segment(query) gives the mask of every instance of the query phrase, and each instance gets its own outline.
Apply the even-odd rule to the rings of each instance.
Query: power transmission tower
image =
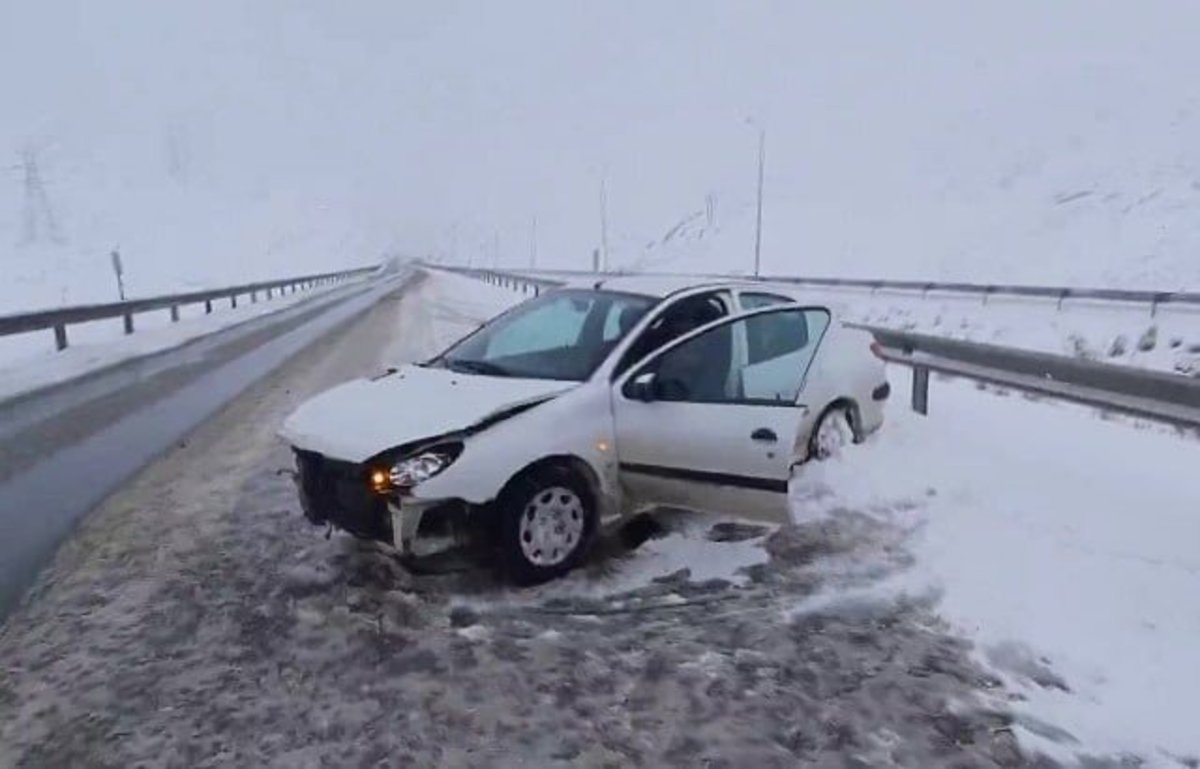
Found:
[[[186,138],[180,126],[173,122],[167,127],[165,135],[165,146],[167,170],[168,176],[174,181],[182,184],[188,182],[190,161]]]
[[[63,240],[54,212],[47,195],[38,164],[37,152],[33,147],[27,147],[22,152],[22,162],[16,169],[22,171],[24,183],[24,224],[22,242],[26,244],[36,242],[41,239],[43,227],[49,240],[60,244]]]

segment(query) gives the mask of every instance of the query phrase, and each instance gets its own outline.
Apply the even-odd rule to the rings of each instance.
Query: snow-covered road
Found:
[[[413,296],[379,305],[357,328],[316,345],[242,398],[96,510],[58,557],[33,596],[0,631],[0,766],[115,765],[211,766],[235,765],[644,766],[1050,766],[1079,754],[1115,767],[1127,753],[1155,765],[1180,766],[1200,751],[1187,727],[1187,693],[1196,690],[1197,564],[1187,546],[1197,541],[1199,443],[1156,429],[1099,419],[1089,411],[936,382],[929,419],[893,408],[882,433],[833,462],[806,468],[793,480],[795,524],[771,531],[700,518],[663,518],[664,535],[633,549],[613,541],[576,575],[529,592],[506,589],[478,571],[414,577],[376,547],[309,527],[300,517],[274,428],[296,403],[331,384],[435,349],[517,297],[455,276],[435,275]]]

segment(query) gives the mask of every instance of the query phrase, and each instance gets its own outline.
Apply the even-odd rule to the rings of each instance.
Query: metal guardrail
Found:
[[[1186,427],[1200,428],[1200,379],[1180,375],[1052,354],[855,324],[846,325],[871,332],[878,339],[884,359],[913,369],[912,408],[923,415],[928,413],[930,372],[1011,388],[1029,393]]]
[[[454,272],[476,278],[492,285],[513,289],[526,294],[539,295],[541,291],[561,286],[563,281],[495,270],[462,268],[449,268],[441,267],[441,269],[449,269]]]
[[[67,326],[99,320],[121,318],[124,322],[124,334],[134,333],[133,317],[137,314],[167,309],[173,322],[179,321],[179,311],[182,306],[204,303],[206,315],[212,313],[214,301],[229,300],[232,308],[236,308],[238,296],[248,296],[251,302],[257,302],[259,293],[269,300],[277,293],[281,295],[343,281],[376,271],[379,267],[370,267],[253,283],[217,289],[205,290],[108,303],[77,306],[0,316],[0,337],[53,329],[56,347],[60,351],[68,347]]]
[[[908,332],[848,322],[847,326],[873,333],[886,360],[913,369],[912,408],[923,416],[928,414],[930,372],[1006,387],[1041,396],[1076,403],[1184,427],[1200,428],[1200,378],[1143,369],[1035,351]],[[536,283],[535,292],[562,284],[554,280],[489,270],[462,271],[494,284],[521,290]],[[1105,291],[1107,300],[1129,301],[1129,296],[1169,296],[1160,292]],[[1200,301],[1200,294],[1173,294],[1171,301]],[[1053,289],[1040,289],[1042,296],[1054,296]],[[732,280],[745,280],[745,276],[722,276]],[[1083,290],[1075,289],[1072,296],[1086,296]],[[950,284],[911,284],[917,286]],[[763,281],[778,281],[764,276]],[[558,274],[595,274],[562,272]],[[887,281],[873,281],[883,286]]]
[[[1155,316],[1159,307],[1166,304],[1188,305],[1200,308],[1200,292],[1002,284],[980,284],[957,282],[859,279],[774,275],[717,275],[696,273],[697,277],[707,277],[834,288],[847,288],[867,290],[874,292],[882,290],[928,294],[935,292],[972,295],[979,296],[985,305],[991,297],[1021,297],[1056,301],[1059,310],[1068,299],[1141,304],[1149,304],[1151,316]],[[582,270],[544,270],[541,274],[572,276],[594,275],[598,273]],[[679,273],[638,272],[644,275],[666,275]],[[630,273],[613,272],[608,274],[617,275]]]

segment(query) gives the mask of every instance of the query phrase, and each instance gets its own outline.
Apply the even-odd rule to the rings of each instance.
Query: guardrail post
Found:
[[[128,335],[132,334],[134,330],[133,317],[133,313],[126,313],[123,315],[124,333]]]
[[[68,342],[65,324],[59,324],[54,327],[56,350],[61,351],[67,348]]]
[[[912,370],[913,374],[912,407],[915,412],[922,415],[928,415],[929,368],[921,366],[914,366]]]
[[[230,297],[231,304],[231,308],[237,308],[237,295],[233,293]]]
[[[179,312],[179,305],[172,305],[170,308],[170,316],[172,322],[178,322],[180,317]]]
[[[250,297],[251,303],[257,303],[257,291],[251,291],[250,293]]]
[[[205,314],[211,314],[213,310],[212,309],[212,300],[205,300],[204,304],[205,306]]]

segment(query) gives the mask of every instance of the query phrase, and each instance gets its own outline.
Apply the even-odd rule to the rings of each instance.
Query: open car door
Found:
[[[630,369],[614,383],[613,402],[617,454],[628,507],[668,506],[758,517],[778,522],[787,520],[787,490],[792,461],[805,455],[797,440],[811,431],[811,421],[817,416],[801,401],[805,378],[831,319],[827,309],[783,304],[726,318],[683,336]]]

